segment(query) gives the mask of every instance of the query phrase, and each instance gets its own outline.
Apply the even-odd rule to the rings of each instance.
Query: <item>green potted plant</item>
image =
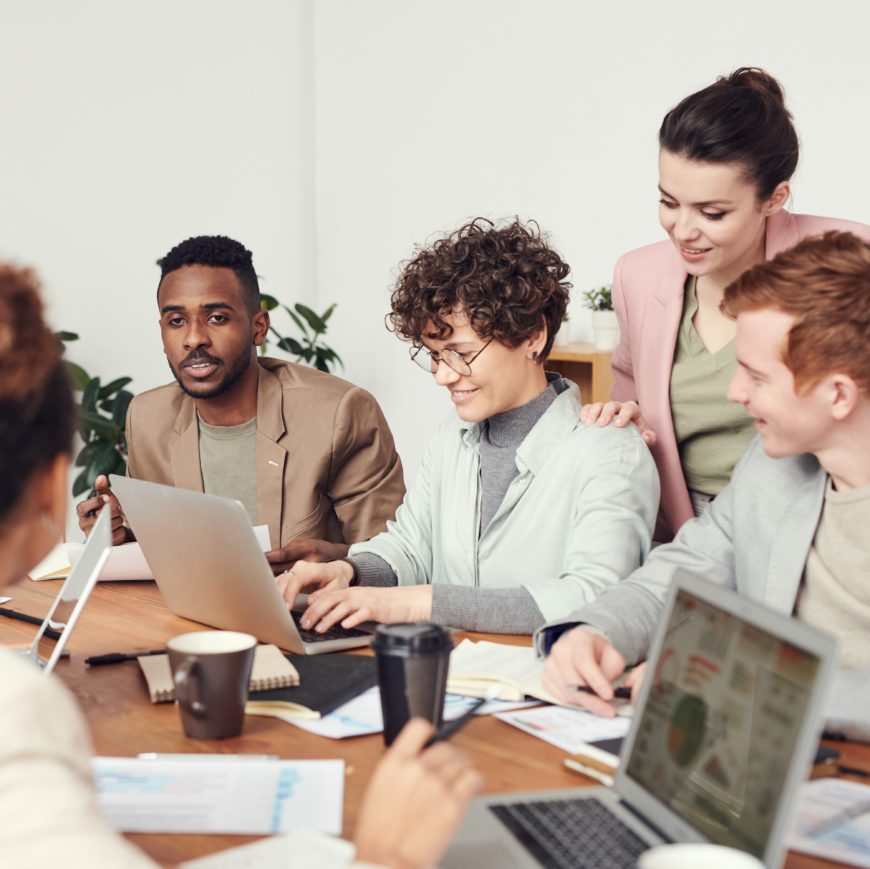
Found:
[[[343,366],[341,358],[331,347],[321,340],[327,329],[327,323],[337,305],[332,304],[320,315],[301,303],[296,303],[292,309],[273,296],[261,292],[261,309],[270,312],[276,311],[279,307],[284,310],[300,332],[300,337],[284,336],[271,323],[269,331],[277,338],[276,344],[279,349],[294,356],[298,362],[304,363],[330,374],[337,364]],[[263,356],[268,352],[268,342],[264,342],[260,351]]]
[[[611,287],[607,285],[587,290],[583,294],[583,304],[592,311],[592,322],[595,347],[600,350],[612,350],[618,343],[619,337],[617,321],[612,302]]]
[[[74,482],[72,492],[74,498],[86,493],[100,474],[113,474],[123,475],[126,471],[127,447],[125,436],[125,423],[127,408],[134,394],[125,388],[132,380],[128,377],[120,377],[103,386],[99,377],[93,377],[75,362],[65,359],[77,402],[78,430],[83,445],[75,459],[75,465],[81,469]],[[68,343],[78,340],[77,333],[62,331],[55,333],[64,353]]]

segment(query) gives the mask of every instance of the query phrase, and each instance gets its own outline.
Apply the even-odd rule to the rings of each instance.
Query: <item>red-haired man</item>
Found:
[[[560,698],[604,715],[613,715],[611,682],[647,655],[669,585],[677,571],[686,571],[719,583],[838,636],[842,669],[829,711],[829,725],[870,737],[870,726],[860,725],[856,687],[870,680],[870,534],[870,313],[870,244],[848,233],[833,233],[806,241],[745,273],[726,290],[722,309],[736,320],[737,371],[728,389],[729,400],[741,403],[756,422],[759,435],[738,464],[730,484],[700,517],[685,524],[673,543],[657,548],[642,567],[563,623],[546,625],[535,635],[539,650],[548,654],[543,684]],[[639,668],[628,679],[636,687],[643,669]],[[577,685],[589,685],[595,694],[577,693]]]

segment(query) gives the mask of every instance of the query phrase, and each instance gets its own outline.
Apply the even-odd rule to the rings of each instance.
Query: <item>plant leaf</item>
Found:
[[[80,420],[85,429],[93,432],[102,440],[108,441],[112,444],[117,442],[120,430],[119,426],[111,420],[107,419],[95,411],[90,411],[83,408],[80,414]]]
[[[75,465],[79,467],[86,467],[88,463],[92,461],[94,457],[102,447],[102,441],[96,440],[85,444],[78,454],[75,460]]]
[[[95,377],[89,381],[83,392],[81,404],[83,411],[95,411],[97,399],[101,388],[99,378]]]
[[[264,293],[260,293],[260,310],[271,311],[278,307],[280,303],[278,301],[274,296]]]
[[[54,333],[57,339],[62,342],[70,342],[74,341],[79,340],[79,334],[62,330]]]
[[[120,390],[132,381],[132,378],[128,377],[122,377],[113,381],[100,389],[99,394],[99,398],[102,400],[107,399]]]
[[[305,320],[314,331],[319,334],[325,332],[327,328],[326,324],[321,317],[302,303],[298,303],[294,306],[296,310]]]
[[[80,366],[68,360],[65,360],[66,367],[75,390],[82,391],[86,388],[91,379],[90,375]]]
[[[285,305],[286,306],[282,306],[287,313],[291,318],[303,334],[306,334],[307,330],[305,324],[295,312]]]
[[[334,311],[336,307],[336,303],[333,303],[327,308],[321,316],[321,319],[325,325],[329,319]]]
[[[304,348],[297,340],[289,336],[285,337],[282,337],[277,346],[283,351],[300,356],[304,354]]]
[[[121,390],[115,398],[112,413],[112,418],[116,425],[121,429],[125,426],[127,411],[129,404],[133,398],[133,394],[126,390]]]
[[[87,469],[85,469],[75,479],[72,490],[73,497],[77,497],[85,492],[89,491],[91,485],[87,481]]]

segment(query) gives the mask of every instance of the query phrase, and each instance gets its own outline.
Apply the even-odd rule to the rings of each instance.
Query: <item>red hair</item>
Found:
[[[783,353],[783,360],[794,376],[796,389],[810,388],[826,375],[835,372],[847,374],[865,390],[870,389],[870,245],[850,232],[829,231],[824,236],[806,239],[767,262],[757,265],[743,274],[726,289],[721,308],[727,316],[736,317],[742,312],[771,308],[795,317]]]

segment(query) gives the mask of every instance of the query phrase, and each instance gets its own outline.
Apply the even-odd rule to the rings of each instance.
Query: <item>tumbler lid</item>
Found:
[[[453,649],[453,642],[449,633],[439,625],[431,622],[416,622],[410,623],[378,625],[372,647],[377,652],[398,655],[422,655],[439,653]]]

